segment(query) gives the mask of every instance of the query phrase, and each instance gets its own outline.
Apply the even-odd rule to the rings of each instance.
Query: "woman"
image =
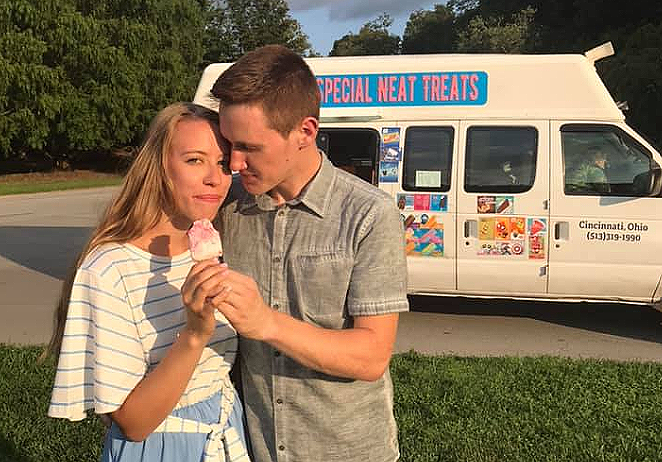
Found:
[[[153,121],[145,142],[128,173],[120,193],[108,208],[78,260],[75,274],[65,284],[56,317],[56,328],[48,350],[60,356],[48,415],[73,420],[83,419],[88,409],[111,419],[111,425],[104,442],[102,461],[188,461],[247,460],[243,435],[241,405],[228,376],[237,351],[236,333],[224,317],[204,300],[226,293],[216,278],[227,268],[216,261],[192,262],[186,232],[195,220],[215,216],[228,191],[231,179],[227,166],[229,150],[220,135],[217,114],[203,107],[187,103],[176,103],[162,110]]]

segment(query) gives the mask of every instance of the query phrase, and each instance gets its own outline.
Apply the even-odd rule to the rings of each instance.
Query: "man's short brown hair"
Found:
[[[225,106],[238,104],[259,106],[264,111],[269,127],[277,131],[285,138],[301,120],[307,117],[319,118],[320,95],[315,76],[301,56],[281,45],[268,45],[247,53],[221,74],[213,86],[211,92],[220,102],[220,111]]]

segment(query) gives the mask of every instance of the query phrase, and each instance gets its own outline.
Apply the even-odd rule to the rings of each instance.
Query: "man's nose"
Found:
[[[232,150],[230,156],[229,166],[232,171],[241,171],[247,169],[246,157],[242,151],[236,150]]]

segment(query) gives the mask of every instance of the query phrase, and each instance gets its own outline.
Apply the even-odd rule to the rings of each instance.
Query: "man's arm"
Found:
[[[275,336],[266,340],[270,344],[304,366],[335,376],[370,381],[378,380],[384,373],[389,364],[396,335],[399,316],[397,312],[383,315],[355,317],[353,328],[339,330],[323,329],[281,313],[277,313]]]
[[[250,277],[228,270],[220,284],[231,289],[222,299],[212,301],[235,328],[239,334],[247,338],[263,341],[305,366],[330,375],[368,381],[377,380],[388,367],[397,331],[398,313],[392,313],[381,315],[354,317],[354,327],[340,330],[326,329],[296,319],[287,314],[278,312],[264,303],[256,284]]]

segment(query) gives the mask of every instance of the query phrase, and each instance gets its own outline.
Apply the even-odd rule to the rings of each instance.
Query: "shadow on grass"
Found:
[[[461,315],[475,315],[529,318],[550,323],[628,338],[653,342],[662,344],[662,313],[650,307],[615,303],[590,303],[586,302],[574,303],[531,301],[519,301],[504,299],[481,299],[457,297],[410,296],[410,306],[412,311]]]
[[[20,265],[58,279],[63,280],[70,270],[92,231],[92,228],[86,227],[19,226],[0,226],[0,256],[12,261]]]
[[[16,448],[14,444],[7,440],[4,435],[0,435],[0,462],[34,462],[34,459],[25,454],[23,454]]]

